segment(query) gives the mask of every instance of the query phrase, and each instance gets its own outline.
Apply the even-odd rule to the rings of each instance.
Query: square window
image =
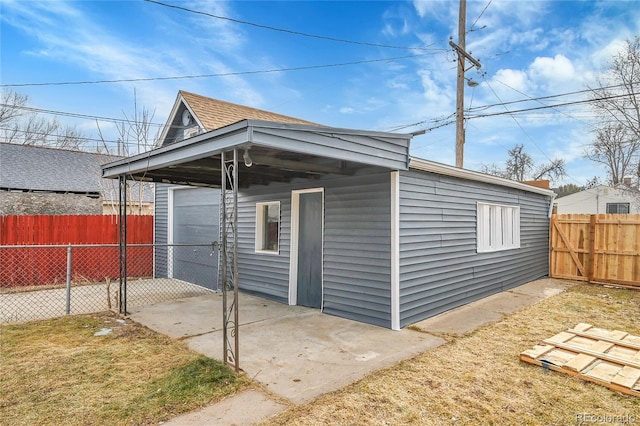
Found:
[[[273,253],[277,254],[279,250],[280,212],[280,202],[266,202],[262,203],[256,203],[256,224],[255,247],[255,252]]]
[[[606,206],[606,213],[609,214],[629,214],[630,208],[630,203],[607,203]]]
[[[491,252],[519,248],[520,246],[520,210],[519,206],[513,206],[483,203],[477,203],[477,252]]]

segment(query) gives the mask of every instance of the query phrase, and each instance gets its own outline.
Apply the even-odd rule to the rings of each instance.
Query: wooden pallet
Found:
[[[570,375],[605,386],[627,395],[640,396],[640,337],[631,335],[623,331],[601,329],[588,324],[580,323],[572,329],[560,333],[521,353],[520,360],[532,364],[539,365],[545,368]]]

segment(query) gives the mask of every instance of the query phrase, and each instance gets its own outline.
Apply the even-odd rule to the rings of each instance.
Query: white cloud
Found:
[[[576,75],[575,69],[572,62],[564,55],[558,54],[554,57],[536,57],[527,70],[529,77],[533,84],[545,93],[562,93],[573,90],[579,83],[580,77]]]
[[[548,57],[536,57],[530,67],[530,72],[532,76],[538,78],[542,77],[551,80],[565,80],[572,79],[575,75],[575,70],[571,61],[565,55],[557,54],[554,58]]]
[[[522,71],[518,70],[508,69],[499,69],[493,77],[493,79],[505,86],[525,93],[528,89],[528,78],[526,73]]]
[[[613,39],[608,44],[594,52],[591,56],[594,63],[600,68],[606,68],[611,61],[612,57],[617,54],[625,50],[626,46],[626,41],[619,39]]]
[[[451,10],[451,2],[439,1],[414,0],[413,5],[417,13],[420,18],[431,17],[436,19],[443,20],[450,16]]]
[[[421,79],[421,83],[423,88],[423,98],[434,103],[438,103],[443,100],[447,100],[450,99],[450,90],[434,78],[432,72],[428,70],[423,70],[418,73]]]
[[[395,79],[388,80],[386,84],[387,87],[393,90],[405,90],[409,89],[409,85],[406,82],[402,81],[402,78],[393,78]]]

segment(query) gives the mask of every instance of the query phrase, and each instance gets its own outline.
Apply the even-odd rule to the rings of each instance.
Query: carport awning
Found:
[[[256,184],[267,184],[271,182],[288,182],[295,178],[313,179],[326,174],[351,175],[362,169],[374,167],[392,170],[407,170],[409,165],[409,143],[413,135],[334,128],[297,124],[290,124],[253,120],[243,120],[232,125],[196,136],[192,138],[102,166],[103,178],[114,178],[125,175],[130,179],[147,181],[220,187],[221,183],[221,153],[241,149],[239,161],[242,171],[239,175],[239,187],[246,187]],[[245,152],[251,160],[245,164],[242,158]]]

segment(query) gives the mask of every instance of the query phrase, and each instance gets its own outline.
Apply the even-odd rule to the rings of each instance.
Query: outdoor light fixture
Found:
[[[475,87],[479,85],[480,84],[472,79],[468,78],[465,77],[465,78],[467,81],[467,85],[470,87]]]
[[[244,163],[246,167],[251,167],[253,164],[252,160],[249,155],[249,149],[245,149],[244,152],[243,157]]]

